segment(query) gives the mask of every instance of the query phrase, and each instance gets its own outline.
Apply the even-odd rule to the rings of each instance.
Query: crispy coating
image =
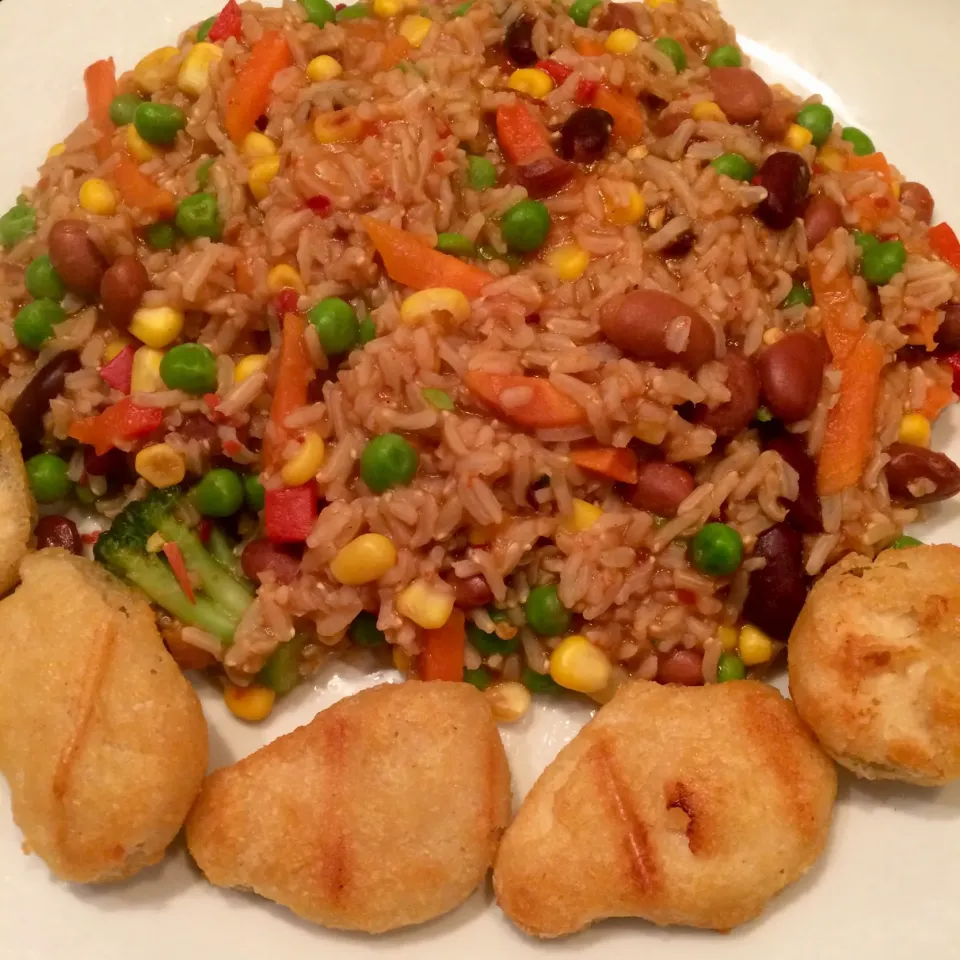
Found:
[[[790,691],[798,710],[830,755],[857,775],[870,779],[892,779],[927,785],[942,784],[960,776],[960,547],[941,545],[884,551],[874,561],[852,554],[832,568],[812,590],[791,635],[788,648]]]
[[[20,440],[16,430],[6,414],[0,413],[0,594],[6,593],[16,582],[20,563],[26,553],[36,516],[35,502],[30,490],[21,450]]]
[[[486,700],[474,687],[461,683],[409,681],[399,685],[384,685],[350,696],[318,714],[313,721],[209,777],[186,826],[189,850],[209,880],[219,886],[248,888],[287,907],[305,919],[327,926],[375,933],[427,921],[459,906],[485,878],[510,812],[509,774],[502,745]]]
[[[0,768],[10,784],[14,818],[32,851],[40,855],[58,878],[78,882],[99,882],[124,878],[157,861],[178,832],[201,785],[207,761],[207,728],[197,697],[162,644],[149,604],[90,561],[53,548],[28,556],[21,565],[22,585],[0,604]]]
[[[624,686],[540,776],[504,837],[495,864],[494,887],[499,906],[526,933],[545,938],[567,935],[607,917],[639,917],[661,925],[678,924],[726,931],[757,916],[771,897],[800,876],[818,859],[826,841],[836,789],[836,771],[800,722],[793,707],[775,689],[751,680],[690,688],[636,680]]]

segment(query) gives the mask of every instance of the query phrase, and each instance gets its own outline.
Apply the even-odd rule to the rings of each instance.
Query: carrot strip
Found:
[[[241,257],[236,263],[234,269],[234,278],[237,291],[242,294],[249,295],[253,293],[255,289],[255,280],[252,265],[247,257]]]
[[[126,154],[121,154],[110,175],[116,184],[126,204],[142,211],[149,216],[163,219],[172,215],[176,205],[174,195],[168,190],[160,186],[140,171],[139,166],[133,158]]]
[[[587,422],[586,413],[581,406],[545,379],[532,376],[501,374],[476,370],[465,373],[464,382],[472,392],[506,417],[519,425],[532,428],[548,428],[580,425]],[[506,406],[501,400],[504,391],[516,391]]]
[[[89,118],[97,130],[106,136],[111,135],[115,128],[109,112],[111,102],[116,95],[117,87],[115,67],[113,58],[97,61],[86,68],[83,75],[87,101]]]
[[[162,549],[181,587],[191,603],[196,602],[188,571],[179,546],[173,542],[166,542]]]
[[[956,398],[950,384],[942,382],[928,384],[923,405],[919,411],[922,415],[932,422],[950,405],[955,402]]]
[[[855,295],[852,275],[844,268],[832,279],[826,280],[826,264],[815,258],[811,258],[808,268],[815,302],[820,309],[823,328],[832,356],[841,365],[851,353],[866,331],[865,308],[860,304]]]
[[[401,36],[396,36],[387,41],[380,59],[379,65],[379,69],[383,71],[389,70],[406,59],[412,49],[411,45],[407,39]]]
[[[547,130],[538,116],[522,101],[517,100],[513,103],[501,105],[496,111],[496,123],[497,137],[504,155],[509,162],[516,164],[526,164],[553,153]]]
[[[639,105],[635,99],[601,85],[594,94],[593,106],[610,114],[614,120],[613,132],[616,137],[628,144],[635,143],[641,139],[644,131],[644,117]]]
[[[941,323],[941,316],[937,311],[929,310],[924,310],[916,324],[912,326],[908,334],[908,344],[925,346],[928,352],[932,352],[937,349],[936,335]]]
[[[465,614],[460,610],[455,608],[450,617],[442,627],[436,629],[424,630],[421,636],[421,651],[418,657],[417,672],[422,681],[435,680],[461,681],[463,678],[465,639]]]
[[[370,217],[362,217],[362,223],[383,261],[385,269],[390,278],[396,282],[419,290],[435,287],[447,287],[457,289],[470,299],[475,299],[482,295],[483,288],[495,278],[484,270],[465,263],[452,256],[433,250],[422,238]]]
[[[935,254],[955,269],[960,271],[960,241],[952,228],[945,222],[932,226],[928,232],[928,239],[932,249]]]
[[[580,467],[621,482],[636,484],[638,479],[638,466],[636,454],[628,448],[601,447],[576,450],[570,454],[570,461]]]
[[[883,153],[879,152],[863,156],[853,155],[847,158],[847,171],[862,172],[870,171],[878,173],[888,184],[892,183],[893,177],[891,166]]]
[[[266,110],[270,101],[273,80],[279,72],[292,64],[292,55],[284,35],[278,31],[267,31],[253,46],[247,59],[240,68],[229,94],[224,119],[225,128],[234,143],[238,143],[253,130],[257,120]]]
[[[584,37],[578,37],[574,39],[574,48],[581,56],[588,57],[603,56],[606,52],[605,47],[600,42]]]
[[[298,313],[286,313],[283,318],[281,347],[278,376],[271,408],[270,424],[263,441],[263,458],[268,471],[277,465],[290,433],[283,423],[289,414],[305,405],[307,401],[307,391],[310,375],[310,367],[304,344],[305,318]]]

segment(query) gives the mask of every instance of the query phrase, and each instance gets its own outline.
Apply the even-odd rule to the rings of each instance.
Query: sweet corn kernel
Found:
[[[245,136],[241,144],[241,151],[248,159],[257,160],[272,156],[277,153],[277,147],[274,141],[266,135],[258,131],[253,131]]]
[[[184,322],[184,314],[177,309],[168,306],[151,308],[141,308],[136,311],[129,326],[129,332],[136,338],[150,347],[157,349],[167,346],[177,338],[182,330]]]
[[[399,672],[405,674],[409,674],[412,666],[412,658],[405,650],[395,644],[392,649],[392,661],[395,669]]]
[[[628,55],[636,48],[639,42],[639,35],[634,31],[627,28],[618,28],[611,31],[605,42],[605,47],[608,52],[619,55]]]
[[[251,192],[258,201],[265,198],[269,191],[269,183],[279,174],[280,164],[280,158],[276,154],[258,160],[251,166],[248,176],[248,185]]]
[[[603,652],[582,635],[573,635],[565,638],[551,654],[549,666],[550,675],[556,683],[568,689],[587,694],[594,693],[603,689],[609,681],[612,669],[610,662]]]
[[[571,515],[563,520],[562,527],[570,532],[577,533],[588,530],[603,514],[603,510],[599,507],[576,497],[573,501],[573,509]]]
[[[921,447],[928,447],[931,439],[931,423],[923,414],[912,413],[903,416],[900,423],[898,438],[900,442]]]
[[[493,525],[480,525],[472,524],[468,531],[468,542],[474,546],[479,546],[487,544],[493,539],[496,534],[497,528]]]
[[[318,114],[314,120],[313,129],[315,139],[322,144],[356,142],[362,138],[364,130],[364,121],[356,115],[355,111],[349,108],[337,111],[331,111]]]
[[[158,153],[152,146],[140,136],[134,124],[131,123],[126,126],[125,133],[125,141],[127,149],[133,158],[142,163],[146,162],[156,157]]]
[[[107,363],[113,359],[128,345],[128,341],[118,337],[118,339],[108,342],[104,349],[102,357],[102,362]]]
[[[140,88],[147,93],[154,93],[173,80],[177,70],[177,65],[174,61],[180,52],[177,47],[167,46],[153,51],[141,59],[134,68],[133,73],[134,79]]]
[[[615,203],[609,199],[605,198],[605,206],[607,213],[607,219],[613,224],[622,226],[635,224],[641,220],[646,210],[645,203],[641,193],[635,185],[631,183],[627,185],[627,199],[625,204],[619,202]]]
[[[736,649],[738,642],[738,631],[733,626],[721,626],[717,632],[717,637],[724,651],[732,651]]]
[[[209,76],[211,68],[222,59],[223,51],[221,47],[209,42],[201,42],[194,45],[181,66],[177,78],[177,86],[180,91],[190,96],[199,97],[209,86]]]
[[[404,0],[374,0],[373,5],[373,11],[376,16],[385,19],[395,16],[404,10]]]
[[[699,122],[728,122],[727,117],[719,106],[714,101],[701,101],[694,106],[691,112],[692,118]]]
[[[325,457],[325,447],[324,442],[318,434],[311,432],[306,435],[299,450],[284,466],[281,471],[281,478],[287,486],[299,486],[313,479],[322,465]]]
[[[645,146],[641,145],[637,145],[632,147],[628,150],[626,155],[629,160],[634,161],[638,161],[646,158],[649,154],[649,149]]]
[[[231,713],[239,719],[253,723],[262,721],[272,712],[276,698],[276,693],[270,688],[256,684],[246,687],[240,687],[228,683],[224,689],[224,702]]]
[[[778,342],[785,337],[785,332],[778,328],[770,328],[765,331],[762,337],[764,343],[769,346]]]
[[[483,691],[495,719],[500,722],[517,722],[528,712],[532,702],[531,694],[528,688],[516,681],[504,681],[492,685]]]
[[[551,251],[547,255],[547,263],[561,281],[566,282],[575,281],[581,277],[589,264],[589,254],[573,241]]]
[[[419,48],[427,37],[432,26],[432,22],[429,18],[418,15],[407,15],[401,23],[399,30],[400,35],[405,38],[412,47]]]
[[[553,79],[545,71],[535,68],[522,68],[514,71],[510,76],[508,82],[509,88],[537,99],[541,99],[551,92],[554,87]]]
[[[327,55],[321,55],[312,59],[307,65],[306,72],[309,79],[314,82],[321,82],[337,78],[343,73],[343,69],[340,63],[334,57]]]
[[[145,346],[136,350],[133,360],[131,378],[131,393],[152,392],[162,389],[164,385],[160,376],[160,364],[164,355],[162,351]]]
[[[145,447],[138,452],[135,459],[135,469],[137,474],[156,488],[164,488],[176,485],[185,478],[185,461],[181,454],[164,442]]]
[[[424,629],[437,629],[445,624],[453,611],[455,598],[452,590],[445,585],[441,586],[423,579],[417,579],[398,594],[395,601],[397,611]]]
[[[740,657],[744,664],[748,666],[753,666],[769,662],[773,658],[774,648],[773,642],[765,633],[748,623],[741,628],[739,636],[738,649]]]
[[[471,311],[469,302],[464,294],[458,289],[437,287],[419,291],[405,299],[401,307],[400,313],[401,321],[407,326],[416,326],[435,318],[451,326],[459,325],[469,318]]]
[[[293,266],[286,264],[281,264],[272,268],[267,275],[267,287],[270,293],[278,293],[284,289],[290,288],[301,294],[305,292],[305,286],[299,273]]]
[[[826,146],[821,149],[817,155],[817,164],[824,169],[834,172],[841,172],[845,170],[847,161],[844,153],[840,150],[831,146]]]
[[[891,185],[891,190],[895,199],[899,201],[901,192],[901,183],[898,181],[894,181]]]
[[[166,542],[165,538],[157,531],[151,534],[146,543],[146,549],[147,553],[154,554],[161,552]]]
[[[813,140],[813,135],[811,131],[799,124],[793,123],[789,127],[784,140],[785,144],[793,150],[799,151],[810,145]]]
[[[48,151],[46,157],[47,159],[51,159],[60,156],[64,153],[66,148],[64,143],[60,142],[53,145]]]
[[[91,178],[82,185],[79,192],[79,204],[85,210],[96,215],[109,216],[115,212],[117,207],[117,200],[113,191],[107,182],[98,178]]]
[[[647,6],[652,9],[656,9],[661,6],[667,3],[673,3],[675,0],[645,0]]]
[[[255,373],[265,371],[268,365],[268,356],[263,354],[253,354],[244,357],[236,363],[234,371],[234,383],[240,383]]]
[[[391,540],[382,534],[368,533],[357,537],[339,550],[330,566],[332,576],[340,583],[350,586],[361,585],[378,579],[395,565],[397,558],[396,550]]]

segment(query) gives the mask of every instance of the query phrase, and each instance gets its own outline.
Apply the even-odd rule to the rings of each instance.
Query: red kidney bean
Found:
[[[585,107],[574,111],[563,125],[560,132],[560,153],[565,159],[581,163],[591,163],[603,158],[607,151],[614,122],[613,117],[601,108]]]
[[[488,604],[494,599],[493,594],[485,578],[481,574],[465,578],[452,576],[448,578],[449,584],[453,587],[455,595],[455,602],[459,607],[472,608]]]
[[[515,20],[507,27],[504,42],[504,49],[511,60],[517,67],[532,67],[539,59],[532,42],[532,31],[535,24],[534,19],[526,15],[522,15]]]
[[[808,589],[808,578],[804,569],[802,535],[786,523],[780,523],[758,536],[753,555],[766,560],[766,565],[750,574],[748,593],[743,612],[745,619],[777,640],[786,641],[805,602]]]
[[[773,96],[769,86],[760,76],[750,69],[741,67],[718,67],[710,70],[709,82],[713,92],[714,100],[730,121],[737,124],[750,124],[759,119],[773,104]]]
[[[193,413],[185,417],[177,432],[189,439],[198,441],[210,454],[216,454],[220,452],[221,446],[218,428],[207,417],[200,413]]]
[[[787,519],[789,523],[803,533],[814,534],[823,532],[822,508],[816,485],[817,466],[814,461],[807,452],[802,440],[794,434],[784,433],[765,443],[766,449],[774,450],[798,474],[798,496],[790,505]]]
[[[38,520],[35,531],[38,550],[50,547],[59,547],[79,556],[83,549],[83,541],[76,525],[72,520],[66,517],[57,515],[45,515]]]
[[[654,121],[652,125],[653,129],[657,136],[664,138],[672,135],[683,122],[690,119],[690,114],[681,112],[661,113]]]
[[[84,451],[84,468],[86,473],[91,476],[104,477],[122,477],[133,470],[132,465],[128,464],[127,455],[122,451],[115,448],[102,455],[97,455],[92,447],[86,447]]]
[[[100,299],[103,316],[109,322],[119,326],[126,326],[139,306],[143,295],[150,287],[150,280],[146,269],[135,256],[124,255],[117,258],[103,275],[100,285]]]
[[[933,218],[934,204],[934,199],[928,188],[921,183],[908,181],[901,184],[900,203],[909,207],[915,211],[916,219],[929,224]]]
[[[640,360],[650,362],[663,367],[678,365],[694,371],[716,356],[716,340],[713,328],[696,310],[672,295],[655,290],[637,290],[609,301],[601,311],[600,324],[606,336],[623,351]],[[679,350],[670,350],[668,343],[676,325],[685,321],[687,328],[686,344]]]
[[[701,405],[697,412],[697,420],[714,431],[721,438],[731,438],[750,424],[759,406],[760,379],[753,362],[736,350],[730,349],[721,361],[728,370],[726,384],[731,393],[731,399],[717,407],[712,409]]]
[[[758,132],[765,141],[775,143],[781,143],[784,139],[790,126],[796,118],[797,108],[789,99],[775,99],[771,107],[765,111],[758,124]]]
[[[784,151],[773,154],[766,159],[755,177],[754,183],[764,187],[769,195],[757,206],[756,214],[759,219],[772,229],[785,229],[800,215],[805,201],[810,180],[810,169],[802,157],[795,153]]]
[[[938,346],[948,351],[960,351],[960,303],[947,303],[944,308],[944,318],[935,335]]]
[[[252,580],[258,580],[264,572],[271,571],[278,583],[283,584],[291,582],[299,572],[300,564],[299,552],[288,546],[276,545],[265,539],[257,539],[249,542],[240,553],[241,566],[245,575]]]
[[[544,157],[526,164],[520,165],[514,168],[514,176],[518,183],[525,187],[530,196],[538,199],[550,196],[560,191],[573,178],[575,167],[551,153]]]
[[[803,217],[808,249],[812,250],[817,246],[835,229],[844,225],[844,220],[840,206],[831,198],[823,194],[816,194],[809,198],[803,213]]]
[[[65,351],[58,354],[48,363],[37,371],[17,398],[10,412],[10,419],[17,430],[22,444],[27,449],[42,441],[44,429],[43,419],[49,408],[51,400],[62,393],[66,376],[79,370],[81,366],[79,354],[73,351]]]
[[[688,686],[699,686],[704,684],[702,668],[703,655],[697,651],[680,648],[675,648],[659,659],[656,677],[656,681],[662,684],[676,684]]]
[[[52,265],[66,286],[77,293],[91,298],[98,295],[102,278],[107,268],[105,259],[89,236],[88,227],[84,220],[59,220],[51,229],[48,240],[49,254]]]
[[[594,29],[602,31],[611,31],[617,29],[629,29],[636,32],[638,28],[638,19],[631,6],[623,3],[610,2],[605,5],[602,13],[596,22]]]
[[[951,498],[960,491],[960,468],[944,454],[916,446],[898,442],[891,445],[887,451],[891,459],[886,468],[886,477],[890,493],[893,498],[913,505],[938,502]]]
[[[786,423],[802,420],[811,415],[819,400],[826,360],[826,353],[822,340],[811,332],[801,331],[786,334],[782,339],[762,351],[758,360],[760,383],[767,406],[776,417]]]
[[[680,505],[693,490],[695,486],[694,478],[687,470],[680,466],[659,461],[642,462],[638,465],[637,480],[631,499],[632,506],[661,517],[674,517]]]

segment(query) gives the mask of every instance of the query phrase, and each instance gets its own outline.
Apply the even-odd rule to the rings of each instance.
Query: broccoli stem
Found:
[[[242,580],[244,576],[240,567],[237,556],[234,552],[234,547],[230,540],[218,526],[212,526],[210,533],[207,548],[213,557],[234,577]]]

